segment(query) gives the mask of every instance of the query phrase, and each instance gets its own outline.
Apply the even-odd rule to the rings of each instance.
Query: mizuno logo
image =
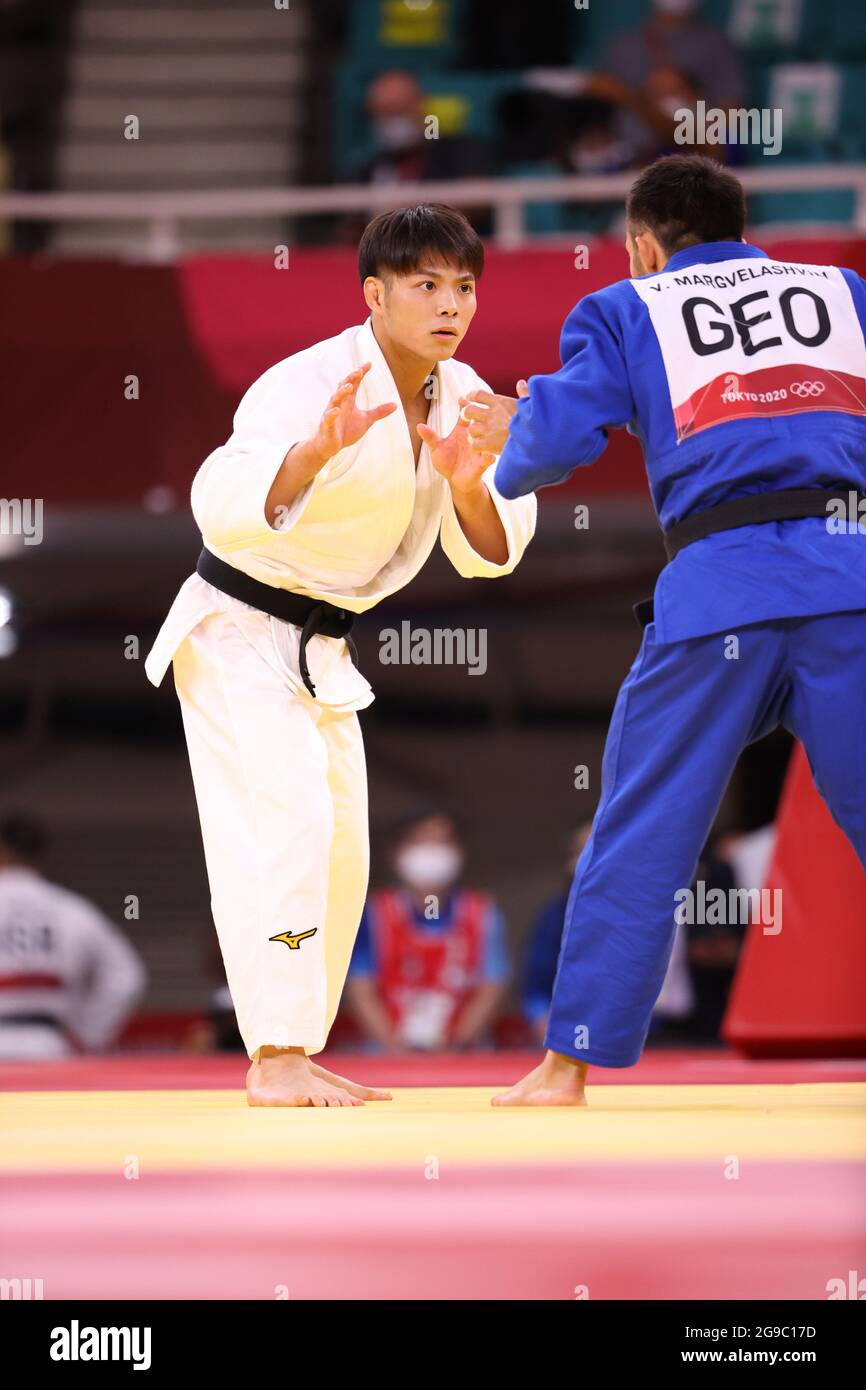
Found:
[[[285,933],[277,935],[268,940],[278,942],[283,942],[291,949],[295,950],[299,949],[300,942],[316,934],[317,928],[313,928],[305,932],[295,934]]]

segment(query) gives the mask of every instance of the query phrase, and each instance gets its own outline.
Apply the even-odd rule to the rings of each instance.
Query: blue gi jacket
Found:
[[[663,528],[719,503],[754,493],[806,487],[866,486],[866,283],[852,270],[776,262],[748,243],[726,241],[698,245],[675,253],[661,273],[619,282],[581,299],[566,319],[560,340],[561,370],[529,379],[529,396],[520,402],[495,474],[496,487],[506,499],[565,480],[575,468],[593,463],[606,448],[608,428],[626,427],[641,440],[653,503]],[[840,532],[821,517],[762,524],[714,534],[683,549],[661,572],[655,590],[656,642],[678,641],[768,620],[866,608],[866,513],[859,528],[855,519]]]

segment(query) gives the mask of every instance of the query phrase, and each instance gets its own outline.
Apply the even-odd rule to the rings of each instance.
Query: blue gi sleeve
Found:
[[[530,493],[538,487],[563,482],[576,467],[593,463],[607,445],[607,429],[624,426],[632,420],[635,410],[625,358],[615,325],[606,307],[610,297],[601,292],[581,300],[567,317],[560,340],[561,369],[553,374],[532,376],[529,380],[529,395],[520,401],[493,478],[501,496],[511,499]]]

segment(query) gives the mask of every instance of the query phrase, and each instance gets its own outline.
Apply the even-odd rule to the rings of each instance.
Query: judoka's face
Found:
[[[365,297],[377,326],[395,346],[418,357],[424,362],[433,363],[451,358],[465,335],[477,309],[475,278],[467,269],[432,260],[407,275],[387,274],[381,279],[370,277],[365,283]]]

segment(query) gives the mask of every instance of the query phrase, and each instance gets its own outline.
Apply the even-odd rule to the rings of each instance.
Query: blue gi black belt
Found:
[[[310,677],[306,659],[306,648],[309,638],[318,634],[334,637],[345,637],[353,663],[358,666],[357,648],[349,633],[356,615],[349,611],[310,597],[274,587],[257,580],[223,561],[205,547],[199,556],[196,567],[198,574],[220,591],[256,609],[300,628],[299,669],[305,686],[316,699],[315,687]]]
[[[847,512],[852,492],[859,498],[866,497],[866,490],[854,484],[840,484],[830,489],[795,489],[760,493],[732,500],[689,516],[663,533],[665,549],[669,561],[686,546],[717,532],[765,522],[821,516],[827,518],[831,503],[841,503]],[[653,599],[646,599],[633,607],[639,626],[646,627],[654,618]]]

